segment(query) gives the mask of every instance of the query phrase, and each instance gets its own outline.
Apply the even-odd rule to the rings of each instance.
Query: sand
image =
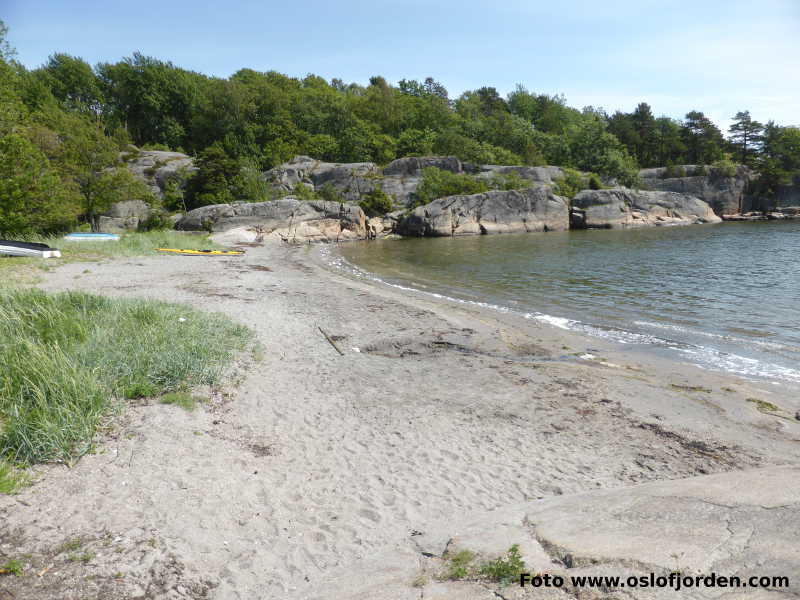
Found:
[[[322,264],[318,248],[267,243],[238,258],[163,256],[66,265],[48,274],[44,290],[78,289],[112,296],[163,299],[223,313],[255,330],[261,351],[242,357],[221,388],[203,391],[210,403],[194,413],[152,402],[127,407],[98,438],[97,451],[72,466],[47,465],[36,468],[36,484],[16,496],[0,497],[0,557],[26,555],[35,568],[21,578],[0,578],[0,598],[199,598],[232,599],[448,598],[507,597],[474,583],[412,585],[416,572],[435,572],[438,552],[426,552],[418,542],[434,530],[446,537],[451,524],[485,522],[487,531],[499,531],[493,518],[508,507],[650,482],[800,463],[799,393],[789,385],[750,381],[631,351],[616,345],[483,308],[439,300],[352,278]],[[748,398],[764,399],[782,408],[781,417],[761,413]],[[336,341],[342,356],[325,340],[320,327]]]

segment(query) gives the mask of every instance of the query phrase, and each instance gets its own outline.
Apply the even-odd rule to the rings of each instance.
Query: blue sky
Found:
[[[692,109],[702,110],[725,129],[736,111],[749,109],[755,118],[800,125],[800,0],[582,0],[540,1],[505,0],[501,2],[401,0],[344,1],[286,0],[279,2],[236,0],[213,4],[191,1],[0,0],[0,16],[10,28],[9,39],[23,65],[37,67],[53,52],[64,51],[91,62],[116,61],[137,50],[193,70],[224,77],[243,67],[302,76],[309,73],[363,83],[377,73],[391,82],[432,76],[446,86],[453,97],[465,90],[491,84],[506,94],[519,82],[532,91],[565,94],[571,107],[590,105],[631,111],[640,100],[650,103],[655,113],[679,118]]]

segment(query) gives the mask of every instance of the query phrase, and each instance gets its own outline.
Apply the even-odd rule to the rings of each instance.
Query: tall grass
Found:
[[[0,457],[19,464],[55,460],[67,461],[88,451],[98,425],[114,404],[114,398],[131,398],[154,395],[218,381],[223,369],[250,339],[250,331],[220,315],[205,313],[180,305],[150,301],[112,299],[78,292],[47,294],[38,290],[0,290]]]

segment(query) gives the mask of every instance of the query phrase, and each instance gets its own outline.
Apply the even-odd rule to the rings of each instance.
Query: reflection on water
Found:
[[[389,282],[468,300],[491,303],[542,318],[559,317],[562,325],[630,343],[655,344],[672,349],[698,363],[748,374],[800,381],[800,252],[800,221],[621,230],[604,230],[367,242],[342,245],[339,250],[347,261]]]

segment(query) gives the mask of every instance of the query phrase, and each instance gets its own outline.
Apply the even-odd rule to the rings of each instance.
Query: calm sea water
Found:
[[[332,258],[339,266],[384,282],[511,310],[561,327],[667,352],[708,368],[739,373],[746,376],[800,382],[800,221],[621,230],[603,230],[364,242],[339,246],[340,257]]]

